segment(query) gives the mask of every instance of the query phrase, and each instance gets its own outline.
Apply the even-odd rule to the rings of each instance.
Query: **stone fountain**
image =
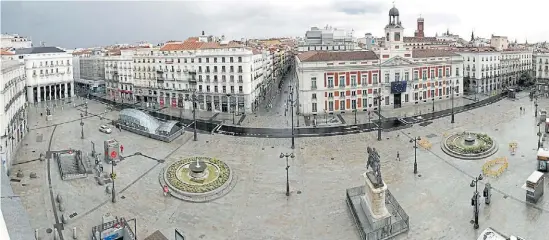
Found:
[[[196,160],[196,161],[190,164],[189,167],[190,171],[189,172],[191,179],[196,180],[200,180],[205,178],[208,176],[207,165],[204,161],[197,159]]]
[[[464,138],[464,144],[470,146],[475,144],[476,142],[476,136],[471,133],[467,133],[469,134]]]

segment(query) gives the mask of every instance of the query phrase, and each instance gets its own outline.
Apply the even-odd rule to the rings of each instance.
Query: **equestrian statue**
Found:
[[[379,187],[383,186],[383,183],[381,173],[380,157],[376,149],[375,148],[367,147],[368,157],[366,168],[372,167],[372,171],[370,172],[374,179],[370,178],[371,181],[374,186]]]

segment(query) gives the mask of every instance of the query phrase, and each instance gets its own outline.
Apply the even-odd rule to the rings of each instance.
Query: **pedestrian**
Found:
[[[165,198],[168,194],[169,190],[169,189],[167,185],[164,185],[163,188],[163,192]]]
[[[122,155],[123,153],[124,149],[123,145],[120,145],[120,150]]]
[[[520,113],[524,112],[523,111],[522,105],[520,108]]]
[[[396,156],[397,161],[400,161],[400,158],[399,151],[397,151],[397,158]]]

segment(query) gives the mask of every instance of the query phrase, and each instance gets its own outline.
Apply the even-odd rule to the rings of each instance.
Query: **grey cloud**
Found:
[[[95,1],[36,2],[18,1],[11,2],[1,1],[1,26],[2,32],[18,33],[32,38],[34,42],[44,41],[48,45],[52,45],[70,48],[106,45],[117,43],[133,43],[139,41],[147,41],[155,43],[171,40],[182,40],[199,34],[204,30],[206,34],[219,35],[223,34],[231,39],[286,36],[302,36],[309,27],[329,24],[340,28],[370,28],[361,23],[368,21],[369,25],[377,27],[375,14],[356,15],[342,14],[330,3],[326,5],[300,3],[291,7],[262,1],[233,1],[229,2],[197,1],[186,1],[176,2],[136,1],[132,2],[120,1],[101,2]],[[342,7],[357,6],[369,13],[382,7],[366,2],[344,2],[338,5]]]
[[[379,2],[365,1],[361,1],[352,0],[348,1],[335,1],[332,6],[339,11],[350,15],[377,14],[384,12],[384,4]]]

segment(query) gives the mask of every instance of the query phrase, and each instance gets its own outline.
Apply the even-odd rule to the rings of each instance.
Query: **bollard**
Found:
[[[59,210],[60,212],[64,212],[65,210],[65,209],[64,205],[60,203],[58,209],[59,207]]]
[[[58,194],[56,198],[56,200],[59,204],[63,203],[63,199],[61,195],[62,194]]]
[[[67,224],[67,221],[64,213],[63,215],[62,213],[61,217],[61,221],[63,224]]]
[[[36,240],[40,240],[42,238],[40,238],[38,233],[38,229],[35,229],[35,238]]]
[[[72,231],[73,239],[77,239],[77,232],[76,227],[73,227]]]
[[[58,229],[54,229],[53,234],[54,232],[53,237],[54,240],[58,240],[59,239],[58,234],[58,232],[56,230]]]

